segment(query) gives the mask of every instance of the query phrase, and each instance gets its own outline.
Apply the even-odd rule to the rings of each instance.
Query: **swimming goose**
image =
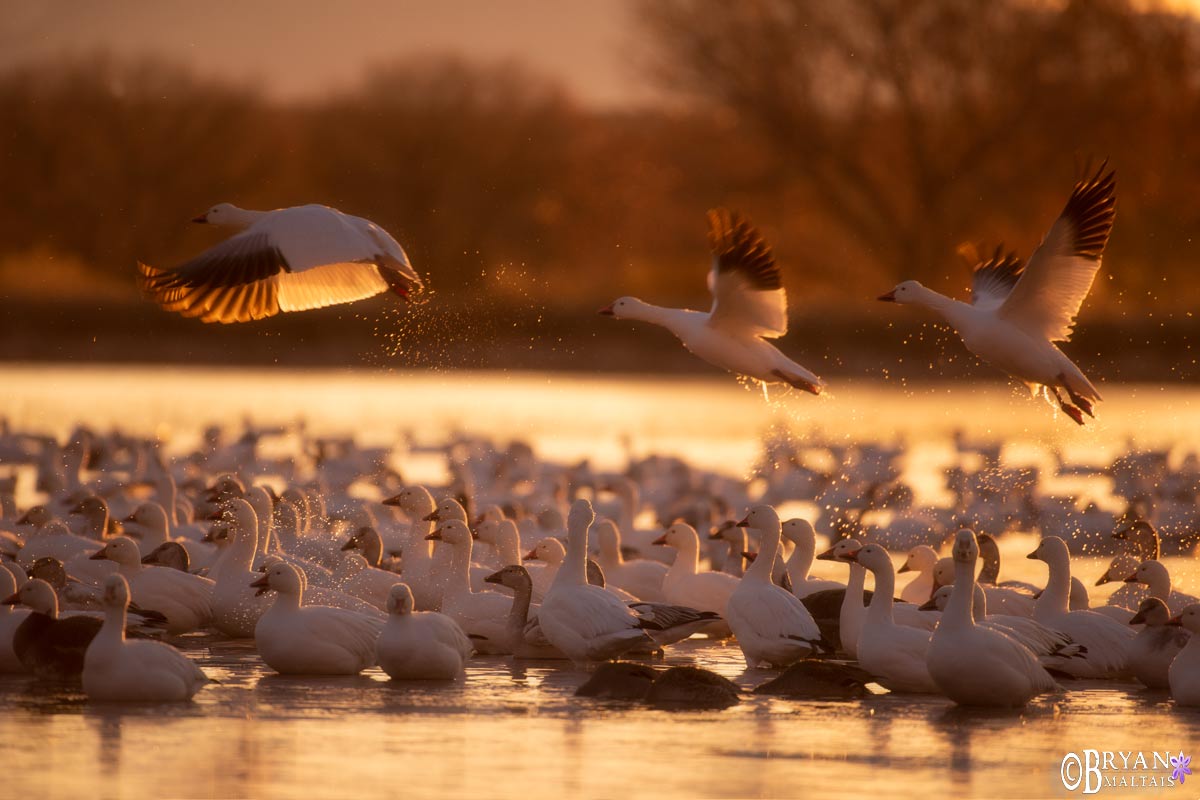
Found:
[[[476,640],[479,652],[488,654],[505,652],[498,644],[505,639],[505,630],[512,603],[505,595],[492,591],[478,592],[473,590],[470,581],[470,571],[473,537],[463,520],[454,519],[443,522],[427,537],[431,540],[443,542],[451,548],[451,557],[442,602],[442,612],[454,620],[471,637]]]
[[[971,304],[951,299],[910,280],[878,298],[883,301],[919,305],[939,313],[958,332],[965,346],[975,355],[1026,384],[1034,395],[1052,396],[1060,408],[1080,426],[1084,415],[1093,416],[1093,404],[1102,397],[1076,365],[1053,343],[1069,341],[1077,315],[1099,269],[1115,216],[1115,172],[1104,173],[1106,163],[1091,177],[1078,182],[1063,211],[1024,267],[1016,254],[1005,255],[999,246],[989,259],[979,261],[974,270]]]
[[[134,600],[139,606],[157,611],[167,618],[166,630],[172,634],[185,633],[207,625],[213,618],[213,595],[215,581],[166,567],[148,566],[141,563],[137,544],[129,537],[119,536],[110,539],[91,558],[97,560],[107,559],[118,564],[118,572],[126,579]]]
[[[655,541],[655,545],[664,545],[676,549],[677,553],[664,578],[662,586],[664,596],[669,603],[685,606],[703,611],[711,611],[724,617],[728,600],[739,584],[739,579],[722,572],[699,571],[699,539],[694,529],[686,523],[676,523],[670,527]],[[727,637],[733,632],[725,621],[714,624],[705,630],[708,635],[718,637]]]
[[[383,550],[383,542],[378,532],[371,526],[362,527],[342,545],[341,550],[345,552],[354,550],[361,554],[369,566],[378,568],[382,562]],[[386,602],[386,594],[383,602]]]
[[[816,535],[811,523],[804,519],[797,518],[788,520],[782,524],[782,536],[796,546],[786,563],[786,569],[791,581],[793,594],[798,598],[802,599],[815,592],[830,589],[843,589],[844,585],[834,581],[810,577],[809,573],[816,553]]]
[[[762,546],[758,556],[748,569],[727,601],[725,617],[743,653],[747,668],[752,669],[764,663],[774,667],[784,667],[814,652],[821,638],[820,631],[805,607],[794,595],[775,585],[770,577],[780,546],[781,524],[776,511],[766,504],[753,507],[739,526],[758,530]]]
[[[1200,604],[1193,604],[1171,619],[1169,624],[1181,626],[1191,634],[1187,643],[1172,661],[1168,673],[1169,685],[1173,699],[1177,704],[1187,706],[1200,706],[1200,634]]]
[[[378,621],[355,611],[319,605],[303,606],[303,578],[297,567],[279,560],[261,576],[248,584],[259,596],[268,591],[276,592],[276,599],[257,621],[254,632],[255,644],[260,656],[269,667],[282,674],[317,675],[353,675],[375,664],[375,645],[382,626]]]
[[[384,505],[395,507],[408,516],[410,522],[402,547],[402,579],[410,588],[414,597],[415,609],[422,611],[440,610],[443,588],[441,576],[432,570],[434,560],[430,553],[430,545],[426,538],[436,527],[436,522],[426,519],[436,511],[436,505],[431,494],[422,486],[410,486],[383,501]],[[446,551],[444,558],[449,559],[448,547]]]
[[[178,541],[168,541],[159,545],[141,559],[143,564],[167,567],[184,572],[190,572],[190,558],[188,552]]]
[[[1049,570],[1046,587],[1035,603],[1033,617],[1048,627],[1066,634],[1088,649],[1082,657],[1067,659],[1057,665],[1059,669],[1077,678],[1104,678],[1123,677],[1129,673],[1130,646],[1135,633],[1131,628],[1092,610],[1068,610],[1071,580],[1069,551],[1064,541],[1056,536],[1042,538],[1038,546],[1027,558],[1045,561]]]
[[[1139,606],[1142,600],[1149,596],[1149,590],[1147,586],[1137,582],[1126,582],[1126,578],[1136,571],[1141,562],[1138,558],[1128,553],[1120,553],[1112,558],[1107,569],[1095,582],[1095,586],[1099,586],[1115,581],[1123,582],[1109,597],[1106,604],[1134,610]]]
[[[591,505],[586,499],[578,499],[571,507],[567,522],[568,532],[567,556],[538,612],[539,627],[549,643],[561,651],[577,665],[613,659],[635,648],[652,645],[643,628],[648,625],[612,594],[586,582],[587,533],[595,517]]]
[[[463,675],[465,662],[471,655],[474,648],[464,632],[452,618],[437,612],[414,612],[412,593],[406,584],[398,583],[392,587],[387,600],[388,620],[378,638],[376,645],[376,659],[380,667],[394,680],[453,680]]]
[[[126,615],[130,600],[130,591],[126,579],[119,573],[106,578],[103,591],[103,604],[106,610],[104,622],[86,650],[81,676],[83,688],[90,700],[136,702],[166,702],[188,700],[210,680],[197,665],[173,647],[161,642],[143,639],[128,641],[125,637]]]
[[[905,602],[920,605],[929,600],[935,588],[933,580],[933,570],[938,560],[937,552],[929,545],[919,545],[909,551],[904,562],[898,570],[900,574],[914,571],[918,574],[907,583],[899,598]]]
[[[870,544],[850,553],[846,557],[873,572],[875,580],[875,588],[857,644],[857,659],[862,668],[876,678],[877,682],[894,692],[935,693],[939,691],[926,666],[926,657],[930,642],[930,632],[897,624],[893,617],[893,598],[895,579],[895,568],[885,548],[876,544]]]
[[[992,629],[1009,636],[1031,650],[1044,666],[1051,667],[1055,665],[1054,659],[1076,657],[1087,650],[1076,643],[1067,635],[1046,627],[1031,617],[988,613],[986,594],[976,582],[972,610],[975,622],[978,626]],[[954,584],[938,587],[929,602],[921,606],[923,610],[936,610],[944,612],[954,589]]]
[[[138,283],[143,295],[167,310],[208,322],[230,323],[261,319],[282,312],[300,311],[356,301],[389,291],[404,299],[424,288],[402,247],[376,223],[321,205],[313,204],[269,211],[247,210],[222,202],[192,221],[235,229],[237,234],[174,269],[161,269],[138,262]]]
[[[475,533],[477,540],[491,548],[495,562],[500,564],[500,568],[513,565],[520,565],[523,559],[520,548],[520,535],[516,522],[511,519],[502,517],[485,519],[476,526]]]
[[[953,551],[956,574],[952,594],[938,627],[933,633],[926,652],[927,669],[937,688],[958,704],[973,706],[1021,707],[1038,694],[1056,689],[1057,685],[1029,649],[1014,639],[994,629],[976,624],[972,608],[976,594],[975,571],[978,547],[974,532],[964,529],[957,534]]]
[[[270,605],[269,601],[249,586],[259,576],[253,569],[253,560],[257,546],[258,524],[256,515],[249,503],[239,498],[227,500],[221,521],[214,524],[213,531],[218,533],[223,531],[229,541],[220,552],[212,567],[216,572],[211,602],[213,626],[223,634],[236,638],[253,638],[258,620]]]
[[[1145,625],[1133,640],[1130,650],[1129,665],[1135,677],[1150,689],[1169,689],[1169,670],[1173,661],[1190,639],[1192,633],[1178,626],[1168,625],[1171,615],[1166,604],[1158,597],[1148,597],[1142,601],[1136,614],[1130,620],[1131,625],[1140,624]]]
[[[1158,598],[1166,603],[1169,609],[1181,609],[1200,601],[1192,596],[1172,589],[1172,582],[1168,568],[1160,561],[1151,560],[1142,562],[1137,568],[1124,579],[1126,583],[1139,583],[1147,586],[1149,596]]]
[[[102,624],[99,618],[83,615],[60,618],[57,597],[52,587],[42,579],[30,579],[16,592],[0,601],[6,605],[22,604],[32,610],[17,627],[12,640],[13,651],[27,670],[40,677],[59,678],[76,677],[82,672],[86,649]]]
[[[714,303],[709,312],[655,306],[633,297],[622,297],[600,310],[601,314],[619,319],[639,320],[662,326],[677,336],[687,349],[704,360],[724,370],[769,384],[782,382],[813,394],[820,394],[825,385],[818,376],[786,356],[767,340],[784,336],[787,331],[787,300],[781,273],[769,246],[755,227],[741,215],[718,209],[708,213],[709,238],[714,260],[707,280]]]
[[[0,604],[0,673],[18,673],[28,671],[28,667],[20,660],[14,648],[14,638],[19,627],[31,612],[29,608],[13,608],[8,604]],[[0,599],[8,598],[17,594],[17,582],[9,571],[0,569]]]
[[[988,608],[995,613],[1017,616],[1032,616],[1035,602],[1034,594],[1028,591],[1007,586],[987,585],[979,585],[987,598]],[[956,574],[953,559],[941,557],[935,565],[933,572],[934,589],[953,584]]]
[[[642,558],[625,561],[621,551],[621,539],[619,530],[611,520],[599,520],[592,529],[599,545],[598,562],[610,584],[627,591],[640,600],[650,602],[665,602],[665,597],[662,587],[668,568],[663,562]]]
[[[360,599],[379,609],[386,609],[392,588],[401,578],[396,573],[370,566],[366,558],[357,553],[347,553],[333,574],[340,591]]]
[[[532,580],[524,565],[512,564],[490,575],[484,580],[488,583],[504,586],[512,590],[513,598],[502,641],[498,643],[503,650],[518,658],[537,659],[566,659],[564,654],[544,641],[539,626],[534,633],[530,628],[538,626],[536,617],[531,617],[530,610],[533,588]],[[529,639],[540,640],[535,643]]]
[[[543,537],[523,559],[523,562],[537,561],[538,565],[529,565],[529,572],[533,582],[534,602],[540,602],[549,590],[565,558],[566,551],[561,541],[553,537]]]

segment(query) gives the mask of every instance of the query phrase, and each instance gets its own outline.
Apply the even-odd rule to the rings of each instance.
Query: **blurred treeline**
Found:
[[[873,307],[871,297],[910,276],[944,291],[961,291],[969,281],[955,248],[965,240],[989,247],[1001,242],[1028,256],[1086,165],[1107,157],[1118,172],[1118,218],[1104,270],[1083,317],[1111,322],[1184,317],[1200,297],[1195,271],[1200,226],[1200,31],[1194,18],[1134,0],[923,0],[645,0],[634,19],[635,68],[662,88],[661,103],[622,110],[584,108],[551,80],[515,64],[481,64],[462,56],[398,60],[371,69],[356,88],[319,100],[282,104],[242,87],[207,82],[172,64],[96,56],[24,67],[0,75],[0,302],[41,297],[111,303],[134,300],[133,263],[178,263],[220,237],[186,221],[219,200],[259,209],[317,201],[377,220],[406,246],[416,267],[430,275],[439,303],[467,306],[485,296],[490,308],[592,308],[617,294],[634,293],[668,302],[704,303],[704,209],[722,203],[748,211],[775,243],[798,319],[896,318]]]

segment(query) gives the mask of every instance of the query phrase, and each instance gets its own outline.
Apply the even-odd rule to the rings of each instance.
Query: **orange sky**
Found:
[[[0,0],[0,69],[16,63],[73,53],[108,50],[124,53],[153,53],[182,59],[203,74],[260,84],[272,94],[294,98],[319,94],[353,82],[365,65],[398,57],[451,51],[483,59],[518,57],[568,86],[581,101],[610,106],[650,94],[630,62],[633,47],[629,33],[629,0],[491,0],[231,0]]]

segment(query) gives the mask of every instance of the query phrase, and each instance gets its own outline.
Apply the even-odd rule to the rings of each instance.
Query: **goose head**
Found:
[[[850,559],[874,573],[880,573],[894,568],[887,550],[883,546],[873,543],[864,546],[851,554]]]
[[[90,556],[90,560],[111,560],[122,566],[131,566],[140,564],[141,559],[140,552],[136,543],[128,537],[120,536],[108,540],[101,549]]]
[[[923,604],[919,606],[919,610],[929,610],[944,611],[953,590],[953,586],[942,586],[935,590],[929,600]]]
[[[1122,553],[1113,557],[1107,570],[1097,580],[1094,585],[1098,586],[1115,581],[1124,581],[1140,567],[1137,559],[1128,553]]]
[[[569,535],[586,537],[586,533],[595,520],[595,514],[591,502],[581,497],[572,504],[567,516],[566,525]]]
[[[209,224],[219,226],[243,228],[248,224],[246,211],[230,203],[219,203],[201,214],[193,218],[192,222],[198,224]]]
[[[1036,549],[1027,555],[1028,559],[1040,560],[1051,566],[1058,566],[1069,565],[1069,552],[1063,539],[1056,536],[1050,536],[1042,539]]]
[[[544,562],[550,565],[561,564],[565,558],[565,548],[561,541],[553,537],[545,537],[539,541],[531,551],[525,556],[525,560],[530,561],[535,560]]]
[[[755,506],[750,510],[742,521],[738,523],[738,527],[745,527],[769,534],[780,530],[781,525],[777,512],[769,505],[763,504]]]
[[[128,608],[130,601],[130,589],[127,581],[123,576],[114,573],[106,577],[103,586],[103,592],[101,602],[105,608]]]
[[[920,573],[930,572],[936,564],[938,560],[937,552],[931,547],[927,545],[919,545],[909,551],[904,562],[896,572],[901,573],[913,571]]]
[[[25,582],[18,591],[4,599],[2,603],[6,605],[23,605],[31,609],[35,612],[56,618],[58,611],[58,598],[52,586],[44,580],[38,579],[32,579]]]
[[[483,580],[487,583],[498,584],[514,590],[532,590],[532,580],[526,568],[520,565],[509,565],[500,570],[489,575]]]
[[[1170,579],[1168,569],[1160,562],[1151,560],[1142,562],[1129,574],[1124,579],[1125,583],[1138,583],[1150,585],[1161,582],[1169,583]]]
[[[166,512],[162,506],[153,502],[148,502],[142,504],[126,517],[122,521],[130,535],[143,536],[145,532],[150,531],[157,533],[165,533],[168,529],[168,521]]]
[[[396,583],[391,587],[387,600],[386,607],[389,614],[400,616],[411,614],[414,609],[414,600],[410,587],[404,583]]]
[[[743,538],[743,533],[739,529],[737,521],[733,520],[727,520],[711,530],[707,538],[712,541],[723,540],[735,544],[742,542]]]
[[[250,586],[257,589],[256,596],[264,594],[268,591],[275,591],[280,594],[298,596],[303,592],[304,582],[302,574],[297,567],[287,562],[279,560],[267,567],[263,575],[251,583]]]
[[[425,540],[436,541],[441,541],[455,547],[470,546],[473,537],[464,520],[451,519],[441,523],[438,528],[426,536]]]
[[[935,563],[931,572],[933,588],[937,588],[944,586],[953,585],[955,581],[954,566],[954,558],[941,558]]]
[[[916,280],[906,280],[897,285],[894,289],[878,297],[877,300],[884,302],[891,302],[901,304],[919,303],[930,291]]]
[[[190,568],[190,557],[186,549],[179,542],[169,541],[161,544],[140,560],[144,565],[156,565],[176,569],[187,573]]]
[[[31,526],[35,528],[40,529],[54,520],[54,516],[46,505],[38,505],[30,508],[15,521],[17,525]]]
[[[850,556],[862,547],[861,543],[856,539],[849,538],[837,541],[832,547],[816,556],[817,560],[834,561],[845,563],[853,563],[854,559]]]
[[[440,501],[433,510],[423,517],[424,521],[444,522],[453,521],[459,521],[466,525],[467,521],[467,515],[462,505],[455,498],[447,497]]]
[[[600,519],[592,527],[600,552],[605,555],[617,555],[620,551],[621,541],[619,531],[615,523],[607,519]]]
[[[600,315],[618,319],[643,319],[646,312],[651,306],[638,298],[630,296],[623,296],[597,311]]]
[[[699,542],[697,533],[691,525],[683,522],[677,522],[672,525],[658,538],[653,543],[654,545],[671,547],[680,550],[693,550],[698,551]]]
[[[384,505],[396,507],[409,514],[423,517],[435,509],[435,504],[431,495],[423,486],[415,485],[406,487],[396,494],[382,501]]]
[[[36,560],[30,568],[28,577],[44,580],[52,586],[59,589],[65,587],[69,579],[68,574],[62,561],[53,557],[44,557]]]
[[[1130,625],[1144,624],[1153,627],[1165,625],[1170,621],[1171,615],[1167,605],[1158,597],[1149,597],[1142,600],[1135,615],[1129,621]]]
[[[807,546],[814,549],[816,536],[815,530],[808,520],[801,518],[793,518],[782,523],[781,533],[784,538],[798,546]]]
[[[952,552],[953,563],[960,563],[974,565],[979,555],[979,542],[975,534],[972,530],[965,528],[959,530],[955,536]]]
[[[1180,614],[1170,620],[1170,624],[1181,626],[1193,633],[1200,633],[1200,604],[1192,604],[1183,609]]]

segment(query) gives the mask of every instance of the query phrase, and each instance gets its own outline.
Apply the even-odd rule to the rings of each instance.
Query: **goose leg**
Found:
[[[1067,392],[1073,403],[1089,416],[1094,418],[1093,405],[1091,401],[1081,396],[1074,391],[1067,382],[1064,375],[1061,372],[1057,377]]]
[[[1065,413],[1079,425],[1084,425],[1083,412],[1078,408],[1063,400],[1059,392],[1058,387],[1053,386],[1049,386],[1049,388],[1058,402],[1061,410]]]
[[[794,388],[803,390],[816,395],[820,395],[821,391],[821,387],[817,384],[812,383],[800,377],[787,374],[781,370],[775,369],[771,373],[780,380]]]

